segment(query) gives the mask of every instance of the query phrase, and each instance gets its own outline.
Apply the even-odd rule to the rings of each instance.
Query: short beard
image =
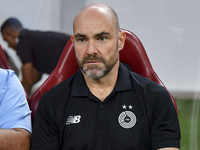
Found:
[[[115,60],[110,62],[112,63],[108,64],[107,64],[105,59],[103,57],[99,57],[96,55],[91,55],[89,56],[85,56],[81,63],[77,58],[77,60],[78,64],[83,73],[87,74],[85,75],[92,79],[99,79],[106,75],[109,71],[110,72],[116,63],[118,59],[118,58]],[[101,67],[95,64],[88,65],[88,67],[84,67],[84,64],[89,60],[97,60],[103,63],[104,65],[104,67]]]

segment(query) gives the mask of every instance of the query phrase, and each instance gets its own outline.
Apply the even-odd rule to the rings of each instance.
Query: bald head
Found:
[[[82,22],[80,22],[85,20],[85,19],[89,20],[96,19],[100,21],[109,21],[114,28],[115,28],[116,32],[117,33],[120,29],[119,24],[118,17],[116,13],[112,8],[107,5],[99,3],[95,3],[97,4],[94,4],[87,6],[81,10],[75,18],[74,20],[73,27],[74,32],[78,24],[79,25],[81,25]]]

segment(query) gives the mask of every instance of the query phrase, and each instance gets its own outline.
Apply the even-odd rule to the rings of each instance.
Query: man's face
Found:
[[[74,35],[72,35],[72,41],[74,41],[75,50],[76,56],[77,61],[80,68],[88,77],[94,79],[98,79],[102,77],[108,73],[114,66],[118,60],[119,59],[118,40],[118,35],[112,20],[107,19],[104,17],[94,17],[90,16],[92,17],[86,17],[80,18],[75,22],[74,31]]]
[[[16,49],[16,47],[17,45],[15,40],[17,39],[12,35],[11,31],[7,30],[6,30],[2,32],[2,36],[4,40],[8,43],[8,46],[14,49],[15,51]]]

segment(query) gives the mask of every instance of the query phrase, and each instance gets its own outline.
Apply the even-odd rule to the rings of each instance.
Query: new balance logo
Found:
[[[79,115],[75,116],[69,116],[66,122],[66,125],[79,123],[81,118],[81,116]]]

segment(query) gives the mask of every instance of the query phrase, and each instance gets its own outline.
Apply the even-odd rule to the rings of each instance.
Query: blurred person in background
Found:
[[[40,80],[43,73],[45,73],[50,74],[53,70],[57,64],[58,61],[67,42],[70,38],[70,36],[66,34],[54,32],[47,32],[29,30],[24,28],[19,20],[15,18],[9,18],[2,24],[1,29],[1,33],[3,38],[8,44],[8,46],[15,50],[19,56],[22,62],[22,79],[21,83],[29,95],[30,93],[33,85]]]

